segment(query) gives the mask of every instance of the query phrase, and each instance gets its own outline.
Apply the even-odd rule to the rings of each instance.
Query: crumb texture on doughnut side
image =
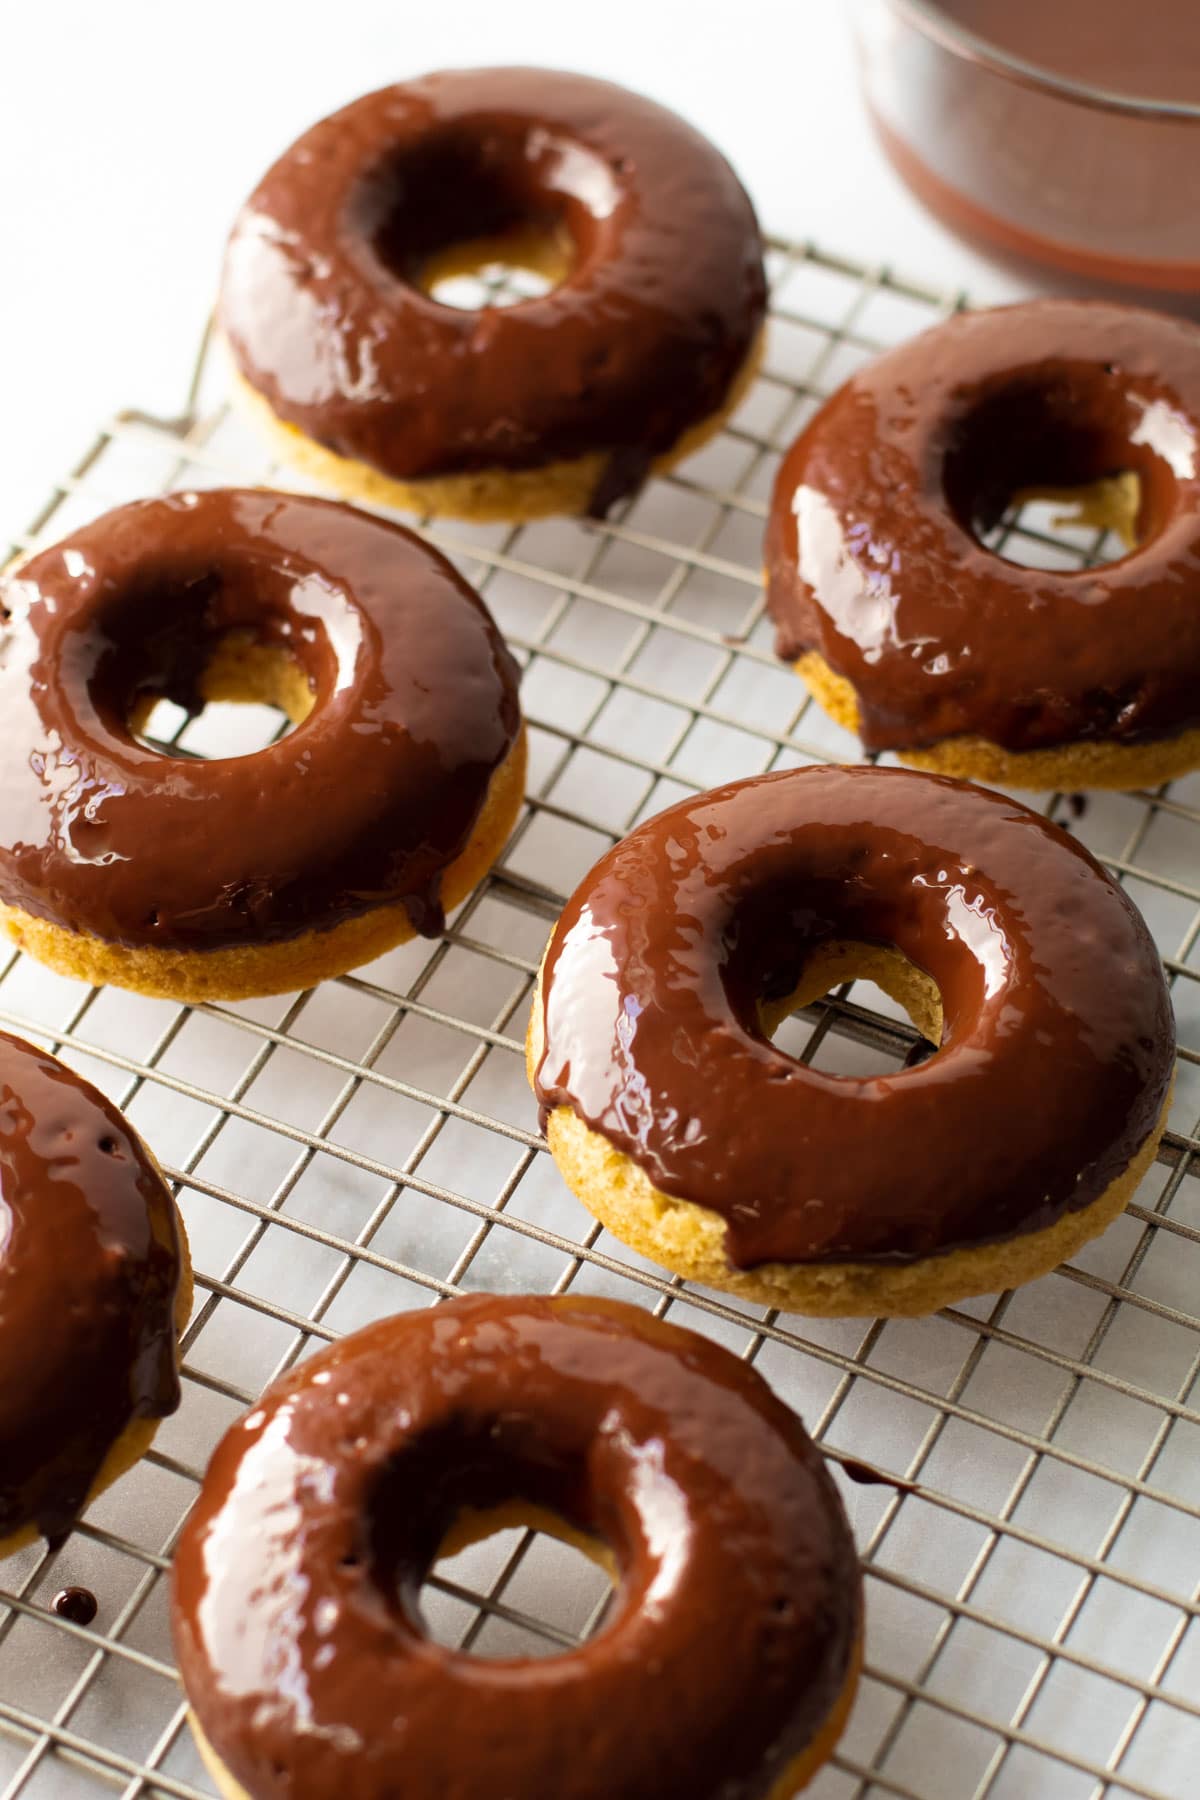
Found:
[[[916,1313],[1033,1278],[1073,1254],[1117,1215],[1152,1162],[1165,1120],[1174,1068],[1174,1020],[1158,954],[1137,909],[1078,841],[1009,797],[924,773],[817,765],[731,783],[652,816],[600,860],[563,909],[539,976],[527,1039],[527,1066],[555,1160],[572,1190],[622,1241],[680,1275],[770,1305],[822,1315]],[[770,1036],[788,1013],[854,978],[872,979],[904,1008],[935,1053],[878,1076],[839,1076],[779,1051]]]
[[[235,400],[266,441],[274,458],[346,500],[411,513],[483,523],[500,522],[523,523],[550,516],[586,514],[603,475],[607,458],[598,452],[523,470],[483,469],[464,474],[400,482],[363,462],[342,456],[306,436],[297,426],[281,419],[235,369],[230,376]],[[649,475],[665,475],[716,437],[745,398],[760,368],[766,333],[762,333],[732,384],[726,402],[718,411],[687,429],[673,447],[652,459]]]
[[[164,950],[113,943],[63,927],[0,903],[0,926],[19,947],[58,973],[95,985],[107,984],[189,1004],[301,991],[372,961],[417,935],[412,917],[404,905],[381,906],[326,930],[303,933],[295,939],[201,951]],[[523,727],[515,745],[494,775],[469,843],[441,877],[441,905],[448,914],[478,886],[501,854],[517,820],[524,797],[527,749]]]
[[[1134,744],[1089,740],[1042,750],[1010,751],[979,737],[956,735],[926,750],[898,748],[895,753],[906,766],[959,779],[1036,791],[1126,790],[1153,787],[1182,776],[1200,765],[1200,728],[1192,728],[1172,738]],[[861,720],[853,684],[832,670],[817,650],[802,655],[793,666],[816,700],[837,724],[858,736]]]
[[[567,1185],[586,1208],[625,1245],[682,1278],[708,1288],[730,1292],[749,1302],[815,1317],[921,1317],[967,1297],[1002,1291],[1035,1279],[1068,1260],[1119,1217],[1152,1166],[1170,1109],[1170,1092],[1154,1127],[1126,1168],[1096,1201],[1042,1229],[1009,1241],[956,1250],[901,1265],[848,1260],[806,1264],[774,1262],[743,1270],[730,1264],[724,1220],[710,1210],[659,1191],[642,1169],[564,1105],[551,1112],[545,1128],[551,1153]],[[906,1008],[923,1036],[935,1043],[940,1035],[940,1004],[930,1002],[927,979],[899,957],[848,945],[782,1013],[807,1004],[850,976],[873,981]],[[527,1072],[532,1085],[543,1047],[542,996],[539,976],[526,1037]]]

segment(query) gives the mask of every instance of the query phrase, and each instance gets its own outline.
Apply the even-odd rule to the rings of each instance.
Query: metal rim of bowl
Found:
[[[1156,120],[1200,121],[1200,104],[1128,95],[1089,85],[1055,73],[1005,51],[950,18],[934,0],[886,0],[892,12],[907,19],[921,33],[961,59],[983,65],[1009,79],[1093,108]]]

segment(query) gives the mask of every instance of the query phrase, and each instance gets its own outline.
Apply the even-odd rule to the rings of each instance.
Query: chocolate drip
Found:
[[[402,1791],[406,1800],[490,1800],[501,1793],[527,1800],[761,1800],[822,1726],[850,1678],[860,1626],[860,1579],[852,1538],[828,1471],[798,1422],[756,1373],[714,1342],[612,1301],[474,1296],[379,1323],[323,1352],[271,1389],[219,1445],[181,1539],[174,1567],[174,1632],[183,1681],[203,1730],[232,1776],[259,1800],[365,1800]],[[511,1499],[543,1507],[613,1551],[618,1587],[604,1628],[576,1650],[548,1660],[487,1663],[437,1649],[422,1633],[415,1600],[447,1530],[465,1509],[486,1510]],[[280,1646],[287,1646],[287,1682],[279,1681]]]
[[[1174,1067],[1174,1023],[1160,963],[1147,929],[1131,903],[1082,847],[1039,815],[999,794],[911,771],[811,767],[738,782],[665,809],[604,856],[567,904],[552,937],[541,978],[544,1045],[534,1089],[542,1107],[566,1106],[645,1171],[657,1188],[720,1214],[734,1265],[855,1259],[900,1262],[1036,1230],[1100,1197],[1157,1123]],[[788,1057],[763,1035],[758,1004],[795,993],[810,955],[832,941],[893,947],[937,983],[946,1019],[939,1051],[917,1066],[866,1079],[831,1075]]]
[[[200,950],[242,942],[288,939],[403,899],[421,931],[441,930],[440,879],[470,838],[494,773],[520,733],[516,667],[480,598],[441,555],[400,527],[331,502],[259,491],[216,490],[136,503],[108,515],[20,567],[3,590],[13,619],[0,636],[0,831],[0,899],[31,913],[113,943]],[[292,659],[315,698],[311,711],[288,736],[251,756],[210,761],[160,754],[135,737],[129,718],[150,699],[169,693],[194,710],[215,652],[242,638]]]
[[[850,1458],[842,1458],[839,1465],[847,1478],[858,1485],[869,1486],[887,1486],[902,1494],[913,1493],[917,1491],[915,1484],[887,1474],[859,1460]]]
[[[856,374],[822,409],[789,451],[777,478],[767,532],[768,602],[784,660],[814,650],[856,690],[863,744],[873,751],[925,747],[959,734],[976,734],[1016,752],[1092,739],[1131,743],[1168,737],[1200,724],[1200,610],[1195,597],[1200,555],[1200,329],[1182,320],[1103,303],[1049,300],[953,317]],[[1017,567],[978,542],[1020,490],[1088,484],[1126,471],[1140,477],[1139,548],[1113,564],[1067,571]]]
[[[56,1594],[52,1603],[52,1610],[59,1616],[77,1625],[85,1627],[91,1625],[97,1616],[98,1604],[95,1595],[89,1590],[80,1586],[70,1586]]]
[[[696,424],[720,410],[762,327],[766,301],[762,242],[751,203],[726,160],[676,114],[604,81],[534,69],[452,70],[370,94],[309,129],[268,172],[237,218],[226,255],[219,316],[242,373],[276,412],[322,445],[406,481],[489,469],[526,470],[599,452],[606,462],[590,511],[596,516],[641,483],[650,462]],[[440,304],[418,286],[423,265],[456,244],[530,227],[569,246],[570,267],[556,290],[513,306],[465,312]]]
[[[438,938],[444,933],[446,922],[445,912],[436,885],[422,893],[407,893],[403,902],[417,934],[427,938]]]
[[[17,1038],[0,1033],[0,1445],[0,1541],[31,1523],[53,1544],[62,1540],[75,1524],[110,1448],[133,1421],[169,1415],[179,1400],[173,1309],[181,1262],[172,1198],[148,1155],[112,1103],[54,1059]]]
[[[604,519],[615,503],[622,498],[639,490],[649,473],[653,457],[647,449],[635,446],[616,450],[606,457],[602,472],[588,506],[588,516],[596,521]]]

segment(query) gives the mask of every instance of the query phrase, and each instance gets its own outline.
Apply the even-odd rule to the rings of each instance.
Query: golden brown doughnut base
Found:
[[[365,462],[341,456],[318,444],[297,427],[279,417],[260,394],[234,368],[229,357],[234,397],[266,439],[275,458],[343,499],[413,513],[480,522],[522,522],[553,515],[585,515],[605,469],[607,457],[602,451],[525,470],[491,469],[406,482],[387,476]],[[763,331],[731,385],[723,408],[691,427],[651,465],[650,475],[663,475],[716,436],[739,405],[758,372],[766,337]]]
[[[972,1246],[902,1264],[866,1262],[767,1263],[750,1270],[736,1269],[727,1260],[725,1220],[711,1210],[661,1192],[637,1164],[562,1104],[554,1109],[546,1126],[550,1151],[569,1188],[603,1225],[631,1249],[689,1281],[780,1310],[821,1317],[921,1316],[974,1295],[1003,1291],[1039,1277],[1077,1253],[1123,1211],[1153,1161],[1170,1106],[1169,1092],[1157,1122],[1121,1175],[1087,1208],[1066,1214],[1049,1226],[999,1243]],[[801,988],[762,1021],[768,1032],[789,1012],[812,1002],[846,979],[869,978],[906,1009],[919,1031],[935,1044],[941,1039],[942,1007],[931,979],[895,951],[840,942],[809,962]],[[544,1032],[539,975],[526,1042],[527,1070],[531,1083],[542,1055]]]
[[[135,1465],[150,1448],[162,1421],[156,1418],[133,1419],[111,1446],[88,1494],[86,1505],[90,1506],[102,1493]],[[174,1313],[177,1336],[182,1337],[191,1315],[194,1289],[193,1273],[186,1230],[181,1215],[176,1207],[176,1225],[180,1249],[180,1273]],[[38,1526],[31,1522],[0,1541],[0,1560],[22,1549],[40,1537]]]
[[[437,1561],[457,1553],[503,1529],[528,1529],[553,1537],[576,1548],[603,1569],[616,1586],[618,1574],[609,1546],[573,1529],[563,1519],[543,1509],[518,1501],[483,1512],[467,1509],[457,1519],[441,1545]],[[862,1661],[861,1636],[854,1649],[849,1673],[821,1729],[761,1800],[788,1800],[807,1786],[832,1754],[848,1720],[857,1691]],[[225,1800],[256,1800],[236,1779],[221,1761],[201,1727],[193,1709],[188,1710],[189,1724],[204,1765]]]
[[[117,944],[60,926],[0,902],[0,925],[23,950],[59,973],[96,985],[108,983],[152,996],[192,1003],[301,991],[375,959],[416,935],[411,918],[403,904],[382,906],[323,931],[308,931],[293,939],[199,951],[170,950]],[[494,773],[473,832],[464,850],[444,871],[441,887],[443,905],[448,913],[479,884],[499,856],[513,828],[525,794],[526,736],[523,728],[511,751]]]
[[[1192,728],[1169,738],[1133,744],[1093,740],[1029,751],[1011,751],[982,737],[966,735],[949,738],[929,749],[898,750],[899,760],[911,767],[995,786],[1043,790],[1124,789],[1148,788],[1179,777],[1200,766],[1200,728]],[[840,725],[858,735],[861,717],[853,684],[832,669],[818,651],[804,654],[793,666],[823,709]]]
[[[857,1694],[863,1659],[863,1645],[861,1635],[854,1646],[848,1675],[822,1727],[801,1753],[791,1762],[769,1792],[765,1800],[787,1800],[807,1787],[832,1755],[845,1729]]]
[[[1139,544],[1138,523],[1142,501],[1141,477],[1133,470],[1126,471],[1077,486],[1038,485],[1016,491],[1009,505],[1016,510],[1030,502],[1056,502],[1065,509],[1051,521],[1054,529],[1087,527],[1112,532],[1120,539],[1126,551],[1133,551]]]

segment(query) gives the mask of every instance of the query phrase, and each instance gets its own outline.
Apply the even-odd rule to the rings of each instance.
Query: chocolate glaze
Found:
[[[0,1446],[0,1541],[32,1523],[53,1543],[71,1531],[110,1448],[133,1420],[166,1416],[179,1400],[173,1312],[181,1260],[174,1205],[157,1169],[116,1108],[95,1089],[47,1054],[16,1038],[0,1032]]]
[[[418,930],[440,930],[439,878],[469,839],[493,775],[520,732],[516,668],[481,600],[441,555],[398,526],[328,501],[249,490],[214,490],[140,502],[121,508],[24,564],[0,592],[12,618],[0,632],[0,831],[0,899],[61,925],[123,944],[195,949],[292,937],[403,900]],[[163,694],[198,710],[203,671],[214,650],[233,631],[290,652],[314,689],[313,711],[286,738],[250,756],[209,761],[161,755],[134,739],[128,720],[132,706]]]
[[[987,312],[961,314],[875,361],[833,395],[790,449],[777,477],[767,534],[768,601],[783,659],[815,649],[857,692],[863,743],[873,750],[917,748],[966,732],[1018,751],[1089,739],[1133,742],[1171,736],[1200,722],[1200,329],[1181,320],[1105,303],[1046,300]],[[996,524],[1016,490],[1083,483],[1130,470],[1141,477],[1140,547],[1113,564],[1076,571],[1019,568],[981,545],[972,530]]]
[[[534,68],[447,71],[370,94],[314,126],[270,169],[241,212],[227,248],[219,316],[242,373],[278,414],[327,447],[405,481],[494,468],[524,470],[602,450],[610,458],[592,505],[597,513],[640,484],[652,459],[721,407],[760,330],[766,309],[762,243],[751,203],[727,162],[703,136],[664,108],[606,82]],[[530,225],[569,240],[574,263],[562,284],[541,298],[468,312],[441,305],[416,284],[431,256],[459,243]]]
[[[77,1625],[85,1627],[93,1623],[97,1615],[98,1605],[95,1595],[88,1589],[80,1586],[70,1586],[57,1593],[52,1601],[52,1609],[57,1615]]]
[[[840,1458],[839,1465],[846,1477],[856,1484],[866,1486],[888,1486],[900,1494],[916,1493],[917,1489],[914,1483],[885,1473],[864,1462],[851,1458]]]
[[[476,1296],[381,1322],[342,1341],[275,1385],[219,1445],[181,1539],[174,1567],[174,1637],[187,1695],[216,1754],[255,1800],[370,1800],[402,1791],[406,1800],[597,1800],[765,1800],[782,1770],[813,1738],[849,1679],[860,1626],[860,1580],[853,1543],[834,1485],[800,1424],[753,1370],[711,1341],[613,1301]],[[619,1586],[605,1627],[577,1650],[548,1660],[481,1661],[436,1645],[420,1629],[416,1596],[447,1529],[465,1506],[485,1510],[513,1498],[549,1509],[613,1549]]]
[[[566,906],[551,939],[542,977],[545,1048],[534,1087],[544,1107],[568,1106],[670,1194],[703,1205],[725,1218],[730,1262],[903,1261],[1035,1230],[1100,1196],[1155,1125],[1173,1070],[1175,1027],[1155,946],[1135,908],[1084,849],[1037,814],[995,792],[908,771],[813,766],[734,783],[660,812],[603,857]],[[795,992],[807,957],[830,940],[894,946],[938,984],[946,1017],[940,1050],[918,1066],[868,1078],[831,1075],[791,1059],[762,1034],[757,1003]]]

